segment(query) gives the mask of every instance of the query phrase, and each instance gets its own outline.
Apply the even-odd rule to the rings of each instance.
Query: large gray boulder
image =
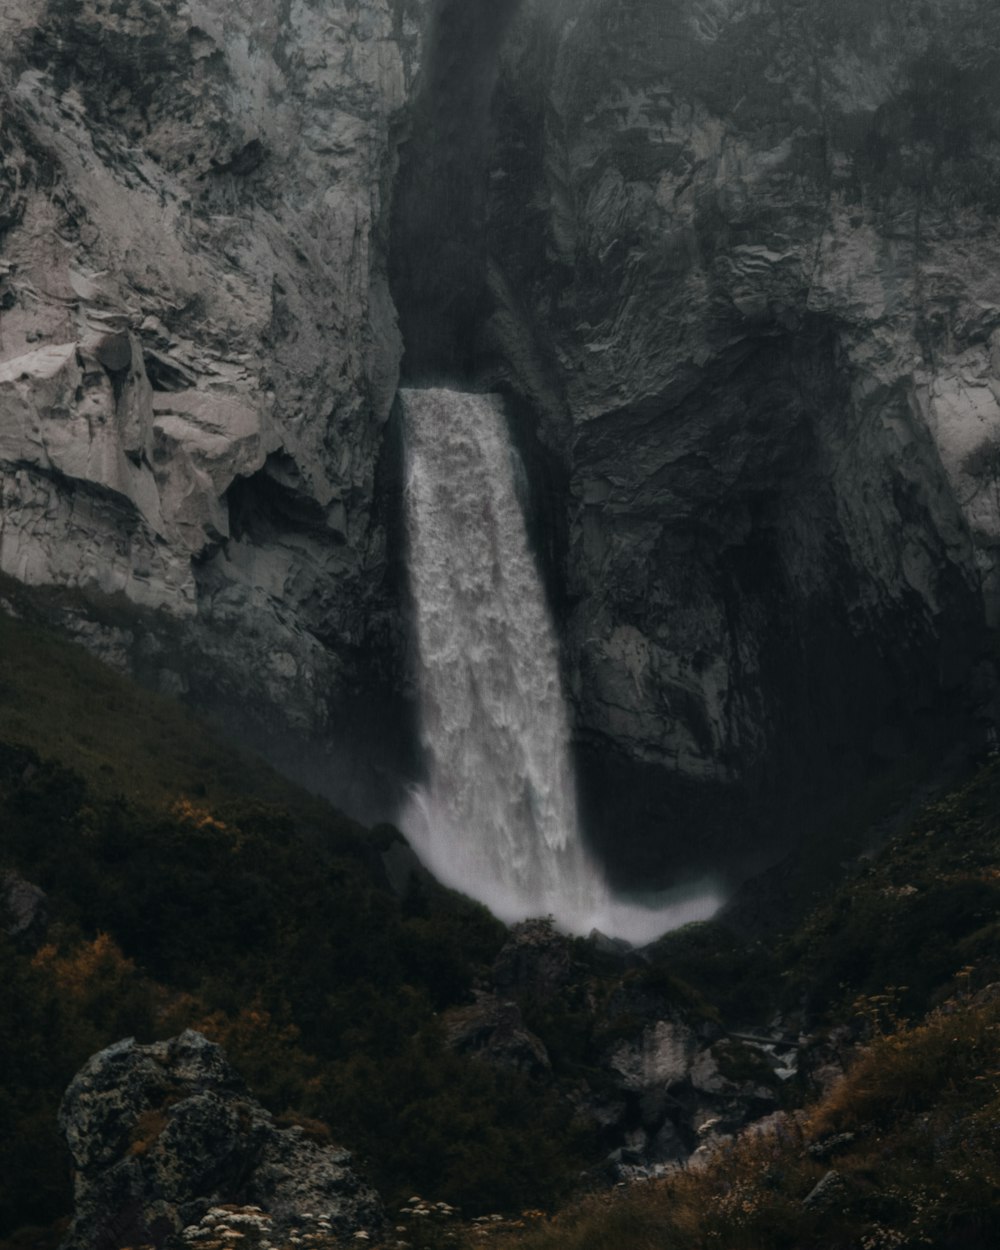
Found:
[[[351,1156],[345,1149],[317,1144],[298,1127],[279,1129],[269,1114],[252,1098],[219,1047],[191,1029],[172,1040],[143,1045],[127,1038],[92,1057],[68,1087],[58,1118],[73,1161],[76,1215],[62,1250],[113,1250],[137,1244],[167,1245],[222,1204],[254,1205],[266,1213],[268,1228],[276,1236],[291,1236],[322,1227],[338,1236],[376,1230],[383,1220],[380,1199],[350,1168]]]

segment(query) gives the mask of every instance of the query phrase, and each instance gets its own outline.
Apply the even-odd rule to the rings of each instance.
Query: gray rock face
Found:
[[[639,6],[604,0],[373,0],[101,5],[94,0],[31,0],[0,9],[0,319],[0,570],[29,585],[59,588],[59,622],[112,662],[200,703],[238,709],[248,732],[297,739],[280,762],[296,770],[305,738],[323,743],[323,783],[359,815],[392,816],[392,776],[413,748],[404,713],[406,621],[398,580],[396,424],[390,417],[404,342],[409,376],[508,391],[535,501],[534,527],[560,621],[592,835],[621,879],[654,884],[725,860],[749,871],[794,842],[818,841],[839,822],[833,800],[996,720],[997,545],[1000,540],[1000,91],[994,71],[1000,36],[991,0],[931,0],[918,8],[885,0],[670,0]],[[383,762],[381,811],[365,807],[360,761]]]
[[[302,1234],[321,1220],[328,1230],[341,1235],[377,1228],[383,1219],[379,1199],[349,1167],[351,1156],[344,1149],[318,1146],[297,1127],[281,1130],[248,1093],[218,1047],[190,1029],[173,1040],[142,1046],[127,1038],[90,1059],[68,1088],[60,1112],[60,1124],[73,1160],[75,1183],[75,1218],[63,1250],[111,1250],[138,1243],[160,1245],[201,1220],[220,1204],[250,1204],[266,1211],[268,1228],[276,1235]]]
[[[693,1156],[707,1143],[732,1134],[774,1112],[780,1080],[779,1065],[770,1047],[746,1044],[724,1034],[712,1021],[694,1019],[656,993],[626,979],[604,1007],[604,1018],[596,1036],[606,1029],[616,1039],[605,1046],[599,1060],[605,1079],[604,1102],[592,1092],[581,1100],[581,1111],[600,1124],[609,1140],[624,1140],[608,1155],[606,1166],[613,1176],[624,1180],[653,1175]],[[608,1101],[609,1089],[618,1097]]]
[[[330,708],[361,683],[360,650],[384,658],[393,648],[368,641],[387,632],[386,530],[376,513],[376,472],[401,354],[381,239],[395,161],[394,137],[418,63],[422,0],[275,4],[267,0],[199,0],[179,5],[32,0],[0,9],[0,91],[3,97],[0,190],[0,570],[30,585],[63,589],[64,624],[96,650],[172,690],[240,707],[250,721],[317,735],[329,729]],[[93,604],[118,603],[118,633]]]
[[[934,747],[977,715],[992,719],[995,676],[984,639],[996,624],[1000,527],[994,449],[1000,440],[1000,234],[996,185],[1000,164],[1000,90],[989,68],[1000,51],[1000,25],[986,0],[907,4],[675,0],[657,5],[526,0],[503,47],[490,166],[488,291],[493,304],[479,341],[486,374],[541,414],[540,437],[568,482],[568,498],[539,502],[553,533],[564,518],[564,638],[592,800],[609,855],[654,874],[653,838],[682,858],[688,851],[663,825],[703,826],[705,859],[738,849],[761,812],[803,837],[801,797],[815,798]]]

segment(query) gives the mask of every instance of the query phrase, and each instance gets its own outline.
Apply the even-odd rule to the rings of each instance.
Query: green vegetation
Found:
[[[662,1181],[591,1197],[550,1220],[494,1239],[495,1250],[700,1250],[710,1247],[737,1250],[839,1250],[840,1246],[871,1250],[925,1246],[989,1249],[1000,1239],[1000,995],[952,998],[920,1024],[877,1037],[862,1052],[844,1082],[809,1111],[720,1147],[705,1167],[678,1172]]]
[[[827,1025],[840,1028],[842,1048],[860,1042],[846,1080],[821,1094],[806,1076],[780,1087],[787,1115],[771,1129],[725,1145],[707,1165],[621,1192],[590,1196],[550,1217],[536,1211],[477,1230],[452,1216],[425,1221],[411,1244],[522,1246],[527,1250],[647,1250],[950,1246],[989,1250],[1000,1237],[1000,761],[993,761],[840,883],[793,931],[767,945],[738,938],[718,924],[693,925],[656,943],[649,964],[626,968],[585,941],[570,945],[571,971],[548,987],[518,993],[524,1022],[546,1044],[553,1074],[541,1078],[504,1070],[448,1049],[448,1009],[470,1004],[502,945],[505,930],[479,906],[422,878],[402,901],[388,889],[379,857],[392,831],[369,833],[252,760],[222,745],[178,705],[142,691],[41,629],[0,616],[0,870],[13,868],[49,894],[50,924],[41,948],[0,940],[0,1248],[53,1247],[70,1204],[67,1165],[54,1120],[63,1089],[88,1056],[121,1036],[168,1037],[191,1025],[218,1041],[268,1108],[323,1140],[345,1140],[391,1204],[418,1192],[460,1206],[466,1215],[554,1206],[567,1198],[600,1151],[574,1116],[574,1089],[601,1090],[600,1054],[664,1010],[710,1029],[761,1023],[778,1011],[790,1030],[811,1029],[822,1051]],[[755,1049],[729,1037],[712,1048],[722,1074],[735,1081],[774,1085],[774,1074]],[[131,1144],[140,1153],[158,1129],[151,1120]]]
[[[783,943],[777,957],[784,974],[785,999],[804,1001],[810,1012],[824,1014],[831,1020],[846,1018],[856,998],[891,993],[896,1000],[895,1009],[905,1018],[915,1018],[952,993],[968,967],[981,985],[1000,976],[1000,760],[993,760],[960,789],[926,808],[907,831],[897,836],[852,879],[846,882]]]
[[[254,798],[281,805],[301,819],[332,825],[333,814],[328,806],[284,779],[261,761],[216,740],[201,722],[178,702],[143,689],[115,673],[86,652],[47,631],[23,592],[16,597],[25,619],[14,620],[0,612],[0,741],[25,745],[77,772],[97,797],[125,797],[148,808],[168,807],[183,795],[209,802]],[[0,594],[10,590],[10,580],[0,576]],[[358,829],[339,815],[336,820],[340,827]]]
[[[383,1194],[403,1198],[417,1185],[476,1210],[552,1200],[579,1172],[584,1144],[568,1104],[526,1077],[504,1074],[447,1051],[436,1018],[440,1009],[469,999],[472,982],[486,973],[504,939],[504,928],[478,905],[423,880],[402,903],[386,886],[378,851],[388,834],[370,835],[323,803],[220,744],[182,708],[139,690],[76,648],[0,616],[0,869],[14,869],[49,894],[51,922],[44,947],[32,952],[0,939],[0,1123],[0,1235],[69,1211],[68,1169],[54,1120],[63,1089],[88,1056],[121,1036],[166,1037],[189,1025],[220,1041],[262,1102],[296,1120],[329,1124],[357,1151]]]

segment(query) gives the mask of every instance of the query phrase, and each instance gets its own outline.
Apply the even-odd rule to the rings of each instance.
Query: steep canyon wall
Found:
[[[288,734],[357,744],[357,755],[343,759],[344,801],[358,807],[367,715],[375,739],[386,745],[398,717],[380,714],[398,680],[390,670],[400,626],[387,586],[386,526],[379,508],[380,459],[402,348],[387,284],[385,239],[400,129],[420,64],[421,0],[200,2],[31,0],[0,6],[2,119],[0,193],[0,461],[3,471],[0,570],[26,584],[58,589],[58,621],[101,653],[160,685],[232,714],[247,732],[267,734],[275,751]]]
[[[746,870],[804,836],[817,837],[831,797],[985,732],[994,714],[1000,473],[1000,21],[987,0],[656,0],[524,0],[490,4],[421,0],[250,0],[177,3],[35,0],[0,5],[0,470],[0,569],[18,582],[47,589],[59,623],[114,661],[206,705],[236,707],[272,741],[314,742],[339,798],[367,816],[414,765],[406,707],[407,610],[399,576],[397,378],[499,389],[507,394],[533,488],[532,524],[559,623],[592,835],[621,879],[665,880],[680,857],[692,871],[723,856]]]
[[[839,794],[879,783],[905,760],[927,759],[993,721],[998,532],[995,453],[1000,435],[1000,197],[1000,18],[987,3],[842,3],[741,0],[647,4],[526,2],[503,50],[489,172],[490,310],[480,330],[480,360],[492,386],[507,386],[539,415],[541,438],[570,473],[568,497],[555,503],[568,520],[563,630],[595,832],[626,876],[660,870],[660,849],[700,827],[708,862],[822,833],[823,814]]]

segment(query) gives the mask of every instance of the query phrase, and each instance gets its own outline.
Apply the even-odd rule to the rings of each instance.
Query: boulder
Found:
[[[557,933],[548,920],[532,919],[513,926],[507,941],[501,949],[494,963],[491,978],[500,993],[545,998],[567,985],[572,976],[573,966],[571,942],[564,935]]]
[[[826,1172],[802,1201],[802,1205],[806,1210],[820,1211],[834,1204],[843,1199],[846,1187],[842,1176],[836,1170],[832,1169]]]
[[[299,1126],[281,1129],[248,1091],[218,1046],[191,1029],[175,1038],[142,1046],[130,1037],[93,1056],[69,1085],[58,1118],[73,1161],[76,1213],[62,1250],[115,1250],[141,1243],[162,1246],[224,1204],[251,1204],[266,1213],[271,1231],[278,1236],[300,1235],[320,1221],[336,1234],[350,1235],[379,1228],[382,1220],[381,1200],[350,1167],[351,1155],[344,1149],[314,1143]]]

